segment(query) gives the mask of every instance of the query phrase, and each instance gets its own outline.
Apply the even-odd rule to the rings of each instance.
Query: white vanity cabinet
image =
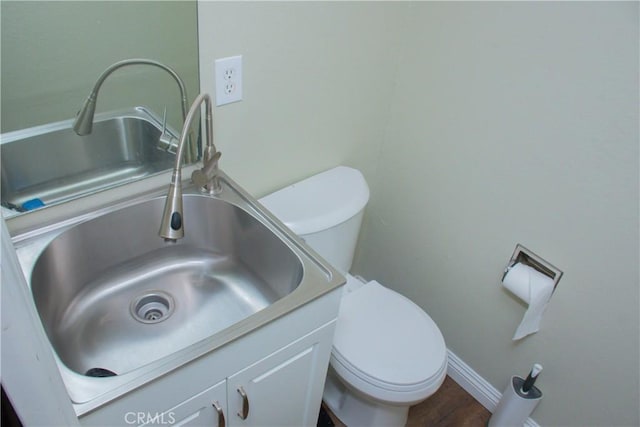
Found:
[[[228,378],[227,383],[228,409],[227,425],[231,427],[238,426],[307,426],[316,425],[322,389],[318,390],[314,385],[319,383],[324,384],[324,376],[326,372],[325,359],[320,355],[325,351],[323,342],[329,334],[329,329],[334,329],[332,324],[267,357]]]
[[[226,380],[221,382],[210,388],[190,398],[169,410],[159,414],[149,414],[133,412],[141,418],[133,423],[133,417],[129,414],[130,419],[124,422],[132,422],[132,425],[139,425],[137,421],[142,421],[144,426],[170,425],[183,427],[192,426],[199,426],[222,427],[225,425],[226,408]]]
[[[210,352],[79,418],[81,424],[85,426],[107,425],[112,426],[151,425],[192,426],[250,426],[299,427],[316,425],[331,349],[341,290],[339,288],[242,337]]]

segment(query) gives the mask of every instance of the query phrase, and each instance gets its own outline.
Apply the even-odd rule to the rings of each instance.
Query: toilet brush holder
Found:
[[[517,376],[512,376],[509,384],[505,390],[497,406],[488,423],[488,427],[522,427],[542,398],[542,393],[537,387],[533,386],[526,392],[522,391],[525,380]]]

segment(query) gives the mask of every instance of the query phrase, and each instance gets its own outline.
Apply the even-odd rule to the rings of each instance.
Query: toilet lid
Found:
[[[442,335],[436,324],[421,308],[405,297],[373,281],[343,296],[335,333],[333,355],[337,361],[360,379],[381,388],[392,391],[409,391],[427,387],[435,381],[440,382],[446,369],[446,346]]]

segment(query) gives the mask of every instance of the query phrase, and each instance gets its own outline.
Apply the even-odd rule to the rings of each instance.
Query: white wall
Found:
[[[539,385],[546,395],[533,417],[543,425],[638,425],[639,392],[638,236],[638,4],[578,3],[496,3],[418,3],[411,6],[401,58],[406,73],[398,80],[388,132],[381,154],[391,173],[377,174],[357,270],[366,276],[377,277],[422,305],[441,327],[449,347],[501,391],[512,374],[524,375],[535,361],[545,366]],[[514,344],[510,338],[526,310],[498,286],[501,273],[517,242],[523,244],[566,272],[546,312],[541,332]]]
[[[373,192],[354,270],[402,292],[426,309],[440,326],[451,349],[500,390],[512,374],[524,374],[534,361],[546,367],[539,382],[546,396],[533,417],[543,425],[639,425],[639,345],[638,155],[638,4],[594,2],[551,3],[505,2],[210,3],[200,2],[199,13],[202,90],[213,92],[212,65],[214,58],[244,54],[245,101],[216,109],[217,142],[223,152],[221,166],[256,196],[342,162],[363,169]],[[546,314],[540,333],[514,344],[510,338],[526,309],[499,287],[499,277],[516,243],[522,243],[566,272]]]
[[[404,8],[391,3],[255,2],[200,2],[198,8],[199,22],[201,91],[214,94],[214,59],[243,54],[244,101],[218,108],[215,113],[216,143],[222,152],[221,167],[248,190],[259,196],[291,182],[339,164],[348,164],[373,174],[382,140],[394,84],[395,63],[388,58],[399,45],[398,23]]]

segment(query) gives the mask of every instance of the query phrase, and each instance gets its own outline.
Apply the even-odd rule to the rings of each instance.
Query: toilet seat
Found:
[[[331,358],[331,365],[336,372],[348,385],[364,394],[384,402],[408,404],[421,401],[437,390],[444,380],[447,366],[446,347],[441,332],[431,318],[417,305],[405,297],[381,285],[375,280],[343,295],[338,319]]]

